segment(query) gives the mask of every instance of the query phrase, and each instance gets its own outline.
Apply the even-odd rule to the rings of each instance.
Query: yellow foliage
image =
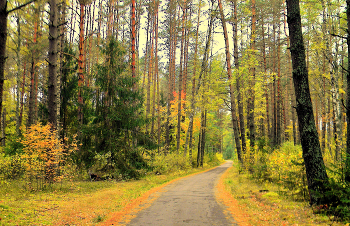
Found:
[[[64,166],[67,166],[65,157],[73,151],[77,150],[77,144],[75,140],[68,146],[61,140],[60,140],[56,130],[51,129],[51,125],[44,126],[39,123],[31,126],[24,134],[24,137],[21,141],[24,147],[23,149],[24,153],[22,156],[23,164],[26,172],[25,175],[26,178],[31,184],[34,180],[51,183],[60,181],[67,176],[64,172]]]
[[[269,155],[266,163],[270,178],[278,184],[291,191],[295,194],[303,194],[307,190],[305,168],[303,161],[302,155],[302,151],[301,146],[294,146],[291,142],[286,142],[278,149],[274,151]]]

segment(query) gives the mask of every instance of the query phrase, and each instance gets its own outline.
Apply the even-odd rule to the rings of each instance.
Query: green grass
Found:
[[[237,201],[247,215],[248,222],[252,225],[334,225],[345,225],[342,223],[333,221],[333,217],[316,214],[306,201],[294,201],[291,196],[286,196],[284,191],[277,185],[269,182],[263,183],[250,178],[249,173],[239,173],[237,162],[229,171],[229,172],[225,180],[225,185],[228,190]]]
[[[130,201],[139,197],[149,190],[177,178],[205,170],[213,166],[206,165],[204,168],[196,168],[185,170],[181,170],[164,175],[159,175],[149,174],[140,180],[122,181],[98,181],[94,182],[86,181],[81,181],[67,182],[56,184],[43,190],[34,191],[30,191],[25,188],[25,182],[18,180],[0,184],[0,225],[53,225],[62,224],[77,225],[96,224],[105,220],[107,215],[112,212],[120,211]]]

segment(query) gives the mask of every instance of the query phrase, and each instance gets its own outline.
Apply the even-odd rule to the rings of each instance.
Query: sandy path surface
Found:
[[[217,182],[221,175],[232,165],[232,161],[227,161],[226,163],[212,170],[189,177],[177,181],[165,187],[158,193],[159,197],[151,206],[141,211],[137,215],[128,225],[133,226],[140,226],[145,225],[160,226],[201,225],[216,225],[220,226],[231,225],[238,225],[229,214],[224,213],[225,208],[222,204],[218,203],[215,195]]]

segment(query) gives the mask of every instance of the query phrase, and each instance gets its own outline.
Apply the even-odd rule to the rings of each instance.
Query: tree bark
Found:
[[[265,78],[266,84],[264,88],[266,105],[266,122],[267,138],[269,138],[271,133],[270,130],[270,122],[269,103],[269,97],[268,93],[269,87],[268,89],[269,84],[267,78],[267,69],[266,50],[265,34],[264,27],[264,17],[262,17],[262,40],[263,44],[262,48],[263,58]]]
[[[182,11],[182,24],[181,37],[180,56],[180,70],[179,74],[178,91],[178,105],[177,124],[177,145],[176,147],[178,154],[180,150],[181,132],[181,123],[182,101],[182,97],[183,89],[182,91],[183,85],[183,72],[184,66],[183,68],[184,60],[184,53],[185,25],[185,16],[186,0],[184,0],[184,5]]]
[[[303,40],[300,11],[299,0],[286,0],[287,6],[287,21],[289,26],[289,30],[291,46],[290,49],[292,58],[293,72],[293,78],[297,104],[296,108],[298,117],[301,142],[305,165],[311,204],[317,204],[322,202],[321,198],[317,197],[316,192],[320,192],[322,194],[326,189],[325,185],[328,181],[328,178],[323,160],[314,118],[309,86],[308,75],[305,58],[305,49]]]
[[[27,127],[31,126],[32,124],[36,122],[36,105],[37,91],[36,87],[37,77],[37,66],[36,68],[37,58],[36,48],[37,43],[38,29],[39,6],[35,7],[34,8],[35,17],[34,20],[34,27],[33,40],[32,53],[31,62],[30,77],[31,75],[30,82],[30,87],[28,116],[27,123]]]
[[[227,73],[229,81],[230,102],[231,112],[231,116],[233,127],[236,147],[238,159],[242,164],[243,162],[241,150],[241,143],[239,137],[239,129],[238,122],[236,114],[236,104],[232,86],[231,83],[232,79],[231,64],[229,48],[229,43],[227,31],[226,22],[221,1],[222,0],[218,0],[219,7],[221,20],[224,34],[225,44],[226,63],[227,69]]]
[[[276,105],[276,145],[281,145],[282,141],[282,132],[281,121],[282,123],[281,116],[281,108],[282,106],[281,101],[282,103],[281,87],[280,82],[281,84],[281,65],[280,56],[281,52],[280,41],[280,32],[281,32],[280,28],[280,24],[278,24],[278,28],[277,45],[277,101],[275,107]]]
[[[58,28],[58,15],[57,4],[56,0],[50,0],[50,11],[49,34],[49,50],[48,55],[49,69],[48,92],[48,102],[49,120],[53,129],[57,128],[57,50]]]
[[[347,39],[348,53],[348,69],[346,73],[347,83],[347,103],[346,107],[347,125],[347,130],[346,149],[346,164],[345,169],[346,167],[345,174],[345,181],[350,182],[350,0],[346,0],[347,6],[346,10],[347,18],[347,28],[348,34]]]
[[[192,78],[192,88],[191,105],[191,109],[189,117],[189,124],[185,142],[184,153],[188,152],[187,151],[187,146],[188,144],[189,152],[189,159],[192,160],[192,152],[193,132],[193,125],[195,110],[195,106],[196,86],[196,73],[197,67],[198,47],[199,27],[200,23],[201,5],[201,0],[199,2],[197,20],[197,24],[195,40],[194,55],[194,62]],[[210,42],[210,39],[208,39],[207,42]],[[209,45],[207,45],[208,47],[209,49]]]
[[[84,61],[84,30],[85,10],[85,6],[82,1],[80,4],[80,22],[79,27],[80,31],[79,36],[79,48],[78,69],[78,118],[78,122],[83,125],[83,104],[84,104],[82,91],[83,93],[84,79],[84,66],[85,68]]]
[[[132,77],[135,78],[136,76],[136,49],[135,51],[136,41],[136,21],[135,14],[136,4],[135,0],[132,0],[131,11],[131,47],[132,61],[131,65]]]
[[[244,109],[243,104],[241,86],[241,78],[240,80],[241,75],[239,74],[236,79],[237,98],[238,106],[238,118],[240,127],[240,136],[242,147],[242,154],[243,156],[246,152],[245,122],[244,118],[243,109]],[[237,0],[234,0],[233,3],[234,11],[233,16],[234,20],[233,29],[233,34],[234,54],[234,62],[235,68],[238,72],[239,70],[238,47],[238,30],[237,9]]]
[[[20,57],[21,43],[21,30],[20,15],[18,12],[16,16],[17,28],[17,33],[16,60],[17,67],[16,82],[17,83],[16,86],[16,132],[17,136],[20,136],[20,125],[21,127],[20,120],[21,122],[20,117],[20,88],[21,84],[20,80],[21,76],[20,77],[21,71],[21,61]]]

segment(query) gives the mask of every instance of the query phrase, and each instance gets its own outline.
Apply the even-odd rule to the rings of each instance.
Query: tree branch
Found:
[[[38,0],[30,0],[30,1],[14,8],[6,12],[8,13],[8,14],[12,12],[20,9]]]
[[[330,36],[338,37],[343,39],[347,39],[347,37],[341,36],[333,33],[329,33],[332,35]]]
[[[342,97],[341,101],[344,108],[348,111],[349,109],[347,107],[344,102],[344,99]]]
[[[72,57],[77,60],[79,60],[77,57],[71,54],[61,51],[60,53],[64,55],[66,55]]]

